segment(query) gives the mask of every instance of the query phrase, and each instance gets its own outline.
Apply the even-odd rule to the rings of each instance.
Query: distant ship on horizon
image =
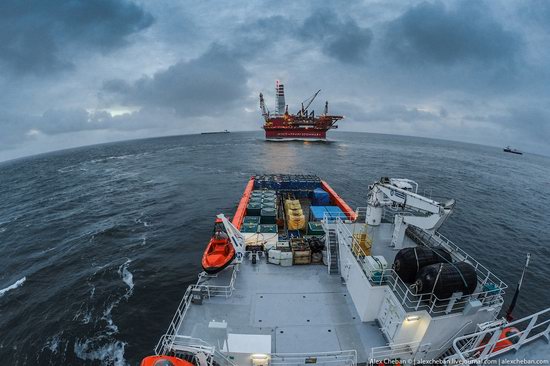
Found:
[[[523,155],[523,152],[519,150],[509,147],[511,146],[507,146],[502,150],[505,152],[514,154]]]
[[[330,129],[337,129],[336,123],[345,117],[340,115],[329,115],[328,110],[328,100],[325,105],[323,114],[316,116],[312,109],[311,113],[308,109],[315,99],[321,90],[319,90],[313,95],[302,103],[301,108],[295,115],[288,112],[288,106],[285,102],[284,85],[276,80],[276,105],[275,111],[273,114],[267,109],[262,92],[259,96],[260,100],[260,108],[265,121],[263,126],[266,140],[278,141],[285,140],[293,140],[326,141],[326,132]]]
[[[218,131],[206,132],[202,132],[201,135],[216,134],[221,134],[230,133],[230,131],[226,130],[222,130],[224,131]]]

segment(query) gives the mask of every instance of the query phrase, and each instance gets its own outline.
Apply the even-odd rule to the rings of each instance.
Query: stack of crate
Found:
[[[298,264],[311,264],[311,250],[308,243],[304,239],[300,238],[295,239],[291,239],[291,245],[293,256],[293,264],[297,265]]]

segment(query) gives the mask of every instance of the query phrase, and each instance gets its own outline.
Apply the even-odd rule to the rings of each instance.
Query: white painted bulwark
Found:
[[[356,309],[362,321],[365,322],[376,320],[384,295],[386,286],[379,286],[373,287],[370,283],[357,261],[348,247],[342,244],[343,241],[339,240],[340,266],[342,270],[341,274],[346,284],[348,290],[351,296]]]

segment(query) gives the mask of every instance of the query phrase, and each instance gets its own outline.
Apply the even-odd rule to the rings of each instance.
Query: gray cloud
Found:
[[[482,2],[461,0],[457,3],[455,7],[447,6],[440,2],[432,3],[424,2],[408,10],[396,19],[389,23],[383,41],[386,50],[397,60],[403,64],[425,62],[446,65],[462,62],[480,62],[490,64],[512,64],[519,56],[522,46],[522,40],[520,35],[504,28],[502,24],[493,17],[491,9]]]
[[[110,127],[112,120],[112,116],[108,113],[103,111],[89,112],[83,109],[53,109],[45,112],[40,120],[35,120],[33,128],[47,134],[57,134],[71,132],[104,129]]]
[[[12,147],[24,140],[32,140],[36,135],[41,134],[53,135],[81,131],[87,131],[104,129],[112,127],[113,119],[110,114],[102,111],[93,112],[89,112],[83,109],[52,109],[47,111],[40,116],[36,116],[22,113],[18,114],[12,114],[4,113],[0,115],[0,126],[2,126],[2,134],[0,134],[0,141],[3,147]]]
[[[294,111],[302,100],[318,89],[324,89],[314,106],[317,110],[327,98],[332,111],[346,115],[339,127],[345,130],[404,134],[454,139],[496,145],[510,144],[526,150],[550,153],[550,115],[544,111],[550,91],[550,53],[546,45],[550,39],[545,16],[550,9],[546,1],[510,1],[504,5],[486,1],[447,0],[439,2],[409,3],[393,0],[371,3],[359,1],[338,4],[314,2],[251,2],[236,0],[229,9],[225,3],[165,1],[144,3],[137,0],[63,0],[52,2],[6,0],[0,3],[0,91],[0,159],[54,148],[122,139],[223,129],[244,130],[261,128],[257,93],[263,90],[270,107],[273,103],[273,80],[280,79],[287,85],[287,102]]]
[[[487,118],[487,120],[499,126],[506,132],[525,141],[533,141],[539,143],[544,143],[548,144],[550,140],[550,112],[544,107],[529,105],[519,105],[507,108],[503,113],[495,114],[490,114]]]
[[[75,55],[81,53],[86,54],[90,51],[108,52],[122,46],[128,42],[128,37],[152,24],[152,16],[144,11],[141,7],[128,0],[94,0],[84,1],[68,0],[51,2],[38,0],[23,1],[15,0],[5,0],[0,2],[0,63],[15,75],[28,74],[42,75],[72,67]]]
[[[376,123],[383,122],[388,124],[403,123],[414,125],[415,122],[431,122],[438,121],[449,116],[448,110],[440,109],[436,111],[423,110],[415,106],[409,106],[401,104],[389,104],[370,108],[365,106],[347,102],[334,103],[334,108],[346,111],[346,118],[350,119],[357,122],[366,123]]]
[[[246,84],[248,73],[237,58],[223,47],[214,44],[201,56],[186,62],[181,61],[151,76],[146,76],[134,82],[129,83],[119,79],[105,81],[103,88],[105,100],[125,105],[136,106],[162,107],[172,109],[182,116],[214,115],[223,113],[231,108],[248,95]]]
[[[338,17],[334,12],[327,10],[320,10],[315,12],[305,19],[302,25],[297,31],[297,36],[303,40],[311,41],[311,44],[320,43],[321,50],[326,55],[345,63],[359,63],[364,61],[369,47],[373,38],[373,32],[368,28],[361,27],[351,18],[343,20]]]

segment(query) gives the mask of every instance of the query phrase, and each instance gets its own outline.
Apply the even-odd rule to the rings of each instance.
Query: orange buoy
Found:
[[[141,366],[195,366],[190,362],[186,361],[176,357],[166,356],[161,355],[159,356],[149,356],[144,358],[141,363]]]
[[[214,232],[204,252],[202,259],[202,266],[205,272],[212,274],[217,273],[224,269],[232,262],[236,255],[235,249],[229,239],[222,222],[220,219],[216,219]]]

